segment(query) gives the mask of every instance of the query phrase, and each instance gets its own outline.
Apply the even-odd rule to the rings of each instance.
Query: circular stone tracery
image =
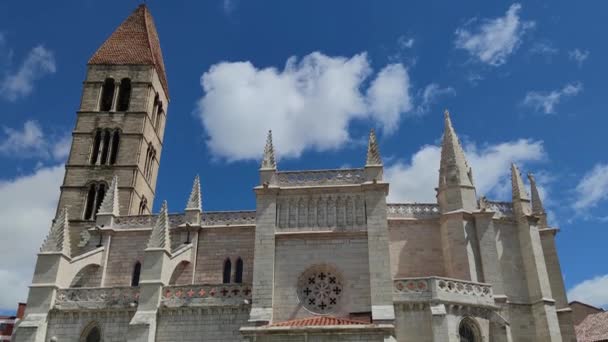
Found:
[[[340,297],[342,296],[343,288],[341,277],[333,270],[326,266],[314,266],[302,273],[298,281],[298,296],[302,305],[309,310],[315,313],[324,314],[332,312],[339,304]]]

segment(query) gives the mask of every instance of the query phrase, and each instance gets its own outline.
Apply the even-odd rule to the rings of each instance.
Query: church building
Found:
[[[390,184],[383,179],[383,163],[374,131],[370,131],[367,151],[361,151],[361,168],[320,170],[281,170],[276,163],[271,131],[268,135],[260,168],[243,172],[259,172],[259,183],[253,190],[256,207],[238,211],[212,212],[205,209],[198,175],[183,203],[162,204],[160,212],[152,213],[169,104],[169,88],[159,38],[147,5],[140,5],[110,36],[88,61],[72,142],[55,218],[38,255],[24,318],[19,322],[12,340],[19,342],[234,341],[250,342],[395,341],[541,342],[576,341],[555,243],[556,228],[550,226],[532,173],[527,188],[516,165],[511,166],[512,202],[500,202],[478,196],[473,175],[448,112],[446,111],[435,203],[386,203]]]

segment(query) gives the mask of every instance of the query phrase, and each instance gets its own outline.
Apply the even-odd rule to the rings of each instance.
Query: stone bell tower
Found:
[[[68,207],[70,220],[94,220],[112,179],[117,176],[120,196],[119,215],[149,214],[153,204],[164,134],[169,96],[164,64],[158,36],[150,11],[145,5],[140,5],[110,36],[88,61],[87,72],[73,135],[71,150],[66,166],[66,172],[61,192],[58,208]]]

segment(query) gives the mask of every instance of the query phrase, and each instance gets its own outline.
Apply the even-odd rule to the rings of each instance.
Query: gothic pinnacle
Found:
[[[531,189],[532,211],[536,214],[543,214],[545,211],[540,196],[535,179],[534,175],[532,173],[528,173],[527,175],[530,183]]]
[[[163,201],[160,212],[159,213],[155,225],[152,230],[148,243],[147,248],[164,249],[170,253],[171,244],[169,230],[169,221],[168,216],[167,201]]]
[[[200,178],[197,174],[194,180],[191,192],[186,206],[186,210],[197,210],[201,211],[202,209],[202,199],[200,185]]]
[[[513,201],[521,200],[528,201],[530,200],[524,184],[519,170],[517,166],[513,162],[511,165],[511,169],[512,191]]]
[[[451,121],[449,112],[446,110],[444,113],[444,133],[442,141],[441,154],[439,187],[448,185],[473,186],[472,171],[466,160],[465,155]]]
[[[115,175],[112,180],[111,184],[106,195],[105,195],[99,210],[98,215],[110,215],[119,216],[118,179]]]
[[[261,165],[261,169],[277,170],[276,169],[276,165],[275,154],[272,139],[272,132],[270,129],[268,132],[263,158]]]
[[[40,250],[42,252],[59,252],[64,254],[69,257],[71,257],[70,233],[69,229],[68,212],[67,207],[64,207],[60,212],[58,216],[53,223],[49,232]]]
[[[366,166],[381,166],[382,162],[379,149],[377,142],[376,135],[373,127],[370,131],[369,136],[368,147],[367,151]]]

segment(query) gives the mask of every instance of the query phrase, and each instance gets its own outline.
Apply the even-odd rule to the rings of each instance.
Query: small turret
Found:
[[[512,197],[514,211],[520,216],[530,214],[530,199],[525,187],[521,174],[517,166],[513,162],[511,165]]]
[[[277,166],[272,138],[272,131],[269,129],[264,150],[262,161],[260,168],[260,182],[263,186],[267,186],[271,184],[275,181]]]
[[[539,227],[548,227],[547,219],[546,214],[535,179],[534,175],[532,173],[528,173],[528,178],[530,183],[531,189],[532,213],[539,217]]]
[[[171,243],[169,229],[169,224],[167,203],[168,202],[164,201],[161,208],[160,212],[158,215],[155,225],[152,230],[147,246],[147,249],[163,249],[169,253],[170,253],[171,249]]]
[[[186,220],[189,224],[196,225],[200,224],[200,218],[202,211],[202,198],[200,184],[200,178],[197,174],[193,183],[192,189],[185,208]]]
[[[59,214],[52,225],[48,235],[42,245],[40,251],[44,253],[61,253],[68,257],[71,257],[71,250],[70,235],[68,213],[67,207],[64,207]]]

